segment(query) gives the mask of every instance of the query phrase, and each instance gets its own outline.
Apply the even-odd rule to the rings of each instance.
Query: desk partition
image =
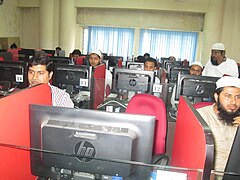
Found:
[[[208,180],[213,166],[214,148],[213,135],[209,127],[187,98],[182,96],[180,98],[176,123],[176,127],[173,146],[172,155],[171,165],[174,166],[188,168],[192,168],[203,169],[203,179]],[[193,173],[188,175],[194,179],[195,178]]]
[[[29,104],[34,104],[51,105],[51,92],[50,87],[46,84],[26,89],[2,98],[0,100],[0,112],[1,116],[0,137],[0,144],[13,144],[17,146],[25,147],[29,149],[30,145],[29,116]],[[15,148],[11,148],[0,146],[0,157],[1,161],[0,166],[0,179],[22,179],[26,180],[35,178],[31,175],[30,168],[30,155],[29,151],[19,150]]]

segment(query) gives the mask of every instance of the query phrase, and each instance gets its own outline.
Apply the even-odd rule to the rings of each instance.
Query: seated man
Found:
[[[239,76],[238,67],[236,61],[226,56],[226,52],[224,44],[220,43],[214,43],[212,46],[211,52],[211,56],[205,67],[203,71],[203,75],[206,76],[221,77],[225,75],[227,75],[237,77]]]
[[[216,82],[216,90],[214,96],[216,102],[213,105],[207,106],[197,109],[200,114],[206,122],[211,129],[214,137],[215,143],[215,160],[214,169],[218,171],[224,171],[228,158],[236,131],[237,128],[235,124],[239,124],[237,121],[237,117],[239,120],[240,106],[240,79],[235,77],[225,76],[221,78]]]
[[[81,56],[81,51],[79,49],[75,49],[71,54],[72,59],[71,57],[71,63],[69,63],[73,65],[76,64],[76,59]]]
[[[100,50],[96,50],[92,52],[91,52],[89,56],[89,60],[90,66],[93,66],[94,67],[100,64],[102,60],[102,54]],[[110,88],[109,91],[112,87],[112,73],[107,69],[106,68],[105,75],[105,88],[108,88],[106,87]]]
[[[43,83],[48,83],[51,89],[52,95],[52,105],[55,106],[65,107],[69,107],[73,108],[74,106],[74,104],[70,98],[70,95],[63,90],[62,90],[57,87],[50,85],[49,81],[50,81],[53,75],[53,63],[50,61],[49,60],[46,54],[39,54],[30,59],[28,65],[29,65],[28,74],[28,80],[31,88],[31,86],[34,86]]]
[[[149,57],[145,60],[144,65],[144,70],[147,71],[153,71],[157,69],[157,63],[156,59]],[[160,85],[160,80],[156,75],[155,78],[154,84],[156,84]],[[158,97],[160,97],[160,93],[158,92],[154,92],[154,95]]]

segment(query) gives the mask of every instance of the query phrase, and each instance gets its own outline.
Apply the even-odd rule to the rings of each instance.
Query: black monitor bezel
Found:
[[[61,151],[52,151],[50,152],[42,149],[42,129],[45,124],[50,120],[62,121],[64,123],[72,123],[77,122],[85,124],[104,125],[102,126],[109,125],[113,127],[128,128],[139,134],[139,138],[137,141],[134,141],[134,147],[131,154],[131,161],[118,159],[113,159],[105,157],[96,158],[97,161],[102,159],[102,163],[107,162],[107,163],[115,160],[119,165],[119,167],[125,164],[130,167],[132,161],[147,163],[151,163],[152,157],[152,152],[154,135],[155,117],[151,116],[130,114],[121,113],[123,114],[98,111],[87,109],[79,109],[59,107],[48,106],[38,105],[30,105],[30,144],[31,152],[30,150],[31,171],[33,175],[50,177],[54,176],[54,177],[58,176],[60,172],[53,173],[51,167],[45,167],[42,157],[42,153],[55,153],[66,157],[70,156],[72,158],[77,156],[73,154],[62,153],[58,153]],[[137,173],[144,173],[141,171],[147,171],[139,167],[140,172]],[[93,171],[98,172],[98,171],[95,167]],[[144,133],[148,134],[148,137],[143,135]],[[81,170],[81,166],[79,166],[79,170]],[[113,170],[118,172],[118,169]],[[106,168],[109,170],[111,167]],[[137,172],[131,172],[134,174]],[[95,173],[93,172],[87,172],[90,173]]]
[[[21,69],[22,74],[20,75],[23,75],[23,82],[19,82],[19,84],[15,81],[11,81],[11,86],[14,87],[22,89],[28,87],[28,75],[27,77],[28,71],[27,73],[28,69],[28,63],[20,61],[18,62],[1,61],[0,62],[0,69],[1,67],[6,68],[16,68]],[[0,77],[0,81],[9,81],[9,79],[3,79],[3,77]],[[15,83],[12,83],[13,82]]]
[[[195,102],[203,101],[203,98],[211,98],[211,101],[215,100],[214,99],[214,91],[212,93],[206,92],[210,94],[209,95],[205,95],[202,93],[205,93],[208,88],[209,91],[209,83],[210,84],[215,87],[215,88],[213,88],[215,91],[216,86],[216,81],[220,78],[218,77],[204,76],[200,76],[187,74],[183,74],[179,73],[178,75],[176,87],[175,100],[178,101],[181,95],[182,96],[193,97]],[[196,94],[199,94],[197,95],[193,94],[195,93],[191,93],[187,94],[183,93],[184,81],[190,81],[194,82],[198,81],[201,83],[208,83],[208,84],[204,84],[204,86],[208,86],[207,88],[200,85],[196,87],[198,89],[194,90],[200,92]],[[194,88],[195,87],[193,83],[193,87],[192,85],[191,88]],[[186,88],[184,89],[190,89],[190,86],[189,88],[184,87]]]
[[[153,71],[135,70],[122,68],[114,68],[113,71],[113,85],[112,92],[119,94],[123,93],[122,92],[122,90],[125,90],[134,92],[138,92],[150,94],[153,94],[153,86],[155,79],[155,72]],[[147,85],[148,87],[146,92],[142,92],[141,90],[132,90],[131,88],[127,89],[120,89],[118,87],[118,74],[120,74],[120,73],[134,76],[138,75],[142,75],[147,76],[151,79],[149,80]],[[134,77],[133,78],[134,80]]]
[[[77,86],[77,84],[76,83],[72,84],[65,84],[68,85],[74,85],[73,89],[76,90],[90,91],[91,87],[92,71],[93,68],[91,66],[79,65],[60,64],[55,64],[54,66],[53,75],[53,79],[52,81],[53,85],[54,85],[62,89],[65,89],[66,87],[57,83],[60,81],[57,79],[61,78],[59,76],[60,71],[65,72],[65,71],[80,72],[84,72],[85,74],[85,76],[81,78],[86,79],[87,79],[88,83],[88,86]],[[80,79],[79,80],[80,82]]]
[[[144,70],[144,63],[143,62],[139,62],[127,61],[126,63],[126,67],[127,69],[140,70]],[[136,65],[141,66],[141,69],[137,69],[131,68],[131,65]]]

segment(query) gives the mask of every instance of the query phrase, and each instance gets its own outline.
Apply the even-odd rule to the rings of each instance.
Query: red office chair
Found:
[[[199,102],[192,105],[197,109],[203,107],[208,106],[213,104],[213,102]]]
[[[121,68],[122,68],[122,60],[123,62],[122,58],[119,58],[118,61],[118,67]]]
[[[81,56],[77,58],[76,61],[76,65],[83,65],[84,61],[84,59],[87,57],[85,56]]]
[[[12,61],[17,62],[19,61],[19,50],[17,49],[8,49],[7,52],[11,52],[12,54]]]
[[[154,144],[153,149],[153,153],[154,155],[165,154],[166,133],[167,128],[166,107],[162,99],[152,95],[148,94],[135,94],[129,102],[127,107],[126,109],[126,113],[136,114],[140,114],[156,116],[155,131]]]

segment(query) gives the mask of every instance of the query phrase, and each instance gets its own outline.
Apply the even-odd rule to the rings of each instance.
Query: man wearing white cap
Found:
[[[204,69],[202,74],[203,76],[207,76],[222,77],[223,75],[227,75],[231,76],[238,77],[239,73],[238,72],[238,67],[236,61],[229,58],[225,56],[226,53],[224,44],[220,43],[216,43],[214,44],[213,44],[211,52],[211,58],[207,63]]]
[[[190,70],[189,68],[189,73],[190,75],[194,75],[201,76],[203,68],[203,66],[201,62],[197,61],[196,61],[192,63],[191,62]],[[176,85],[175,84],[172,92],[171,101],[171,103],[173,111],[176,111],[176,104],[178,104],[178,101],[175,100],[176,89]],[[171,115],[173,115],[172,113]]]
[[[100,50],[96,50],[92,52],[91,51],[89,58],[89,62],[91,67],[92,66],[94,67],[100,64],[102,60],[102,52]],[[109,86],[110,90],[112,87],[112,76],[111,72],[107,69],[106,68],[105,75],[105,93],[106,91],[107,86]]]
[[[226,164],[231,148],[236,131],[237,127],[235,126],[240,124],[236,121],[239,117],[240,109],[240,79],[235,77],[225,76],[221,78],[216,82],[216,90],[214,95],[215,101],[214,105],[207,106],[197,109],[200,114],[206,122],[211,129],[214,137],[215,143],[215,162],[214,169],[218,171],[224,171]]]

